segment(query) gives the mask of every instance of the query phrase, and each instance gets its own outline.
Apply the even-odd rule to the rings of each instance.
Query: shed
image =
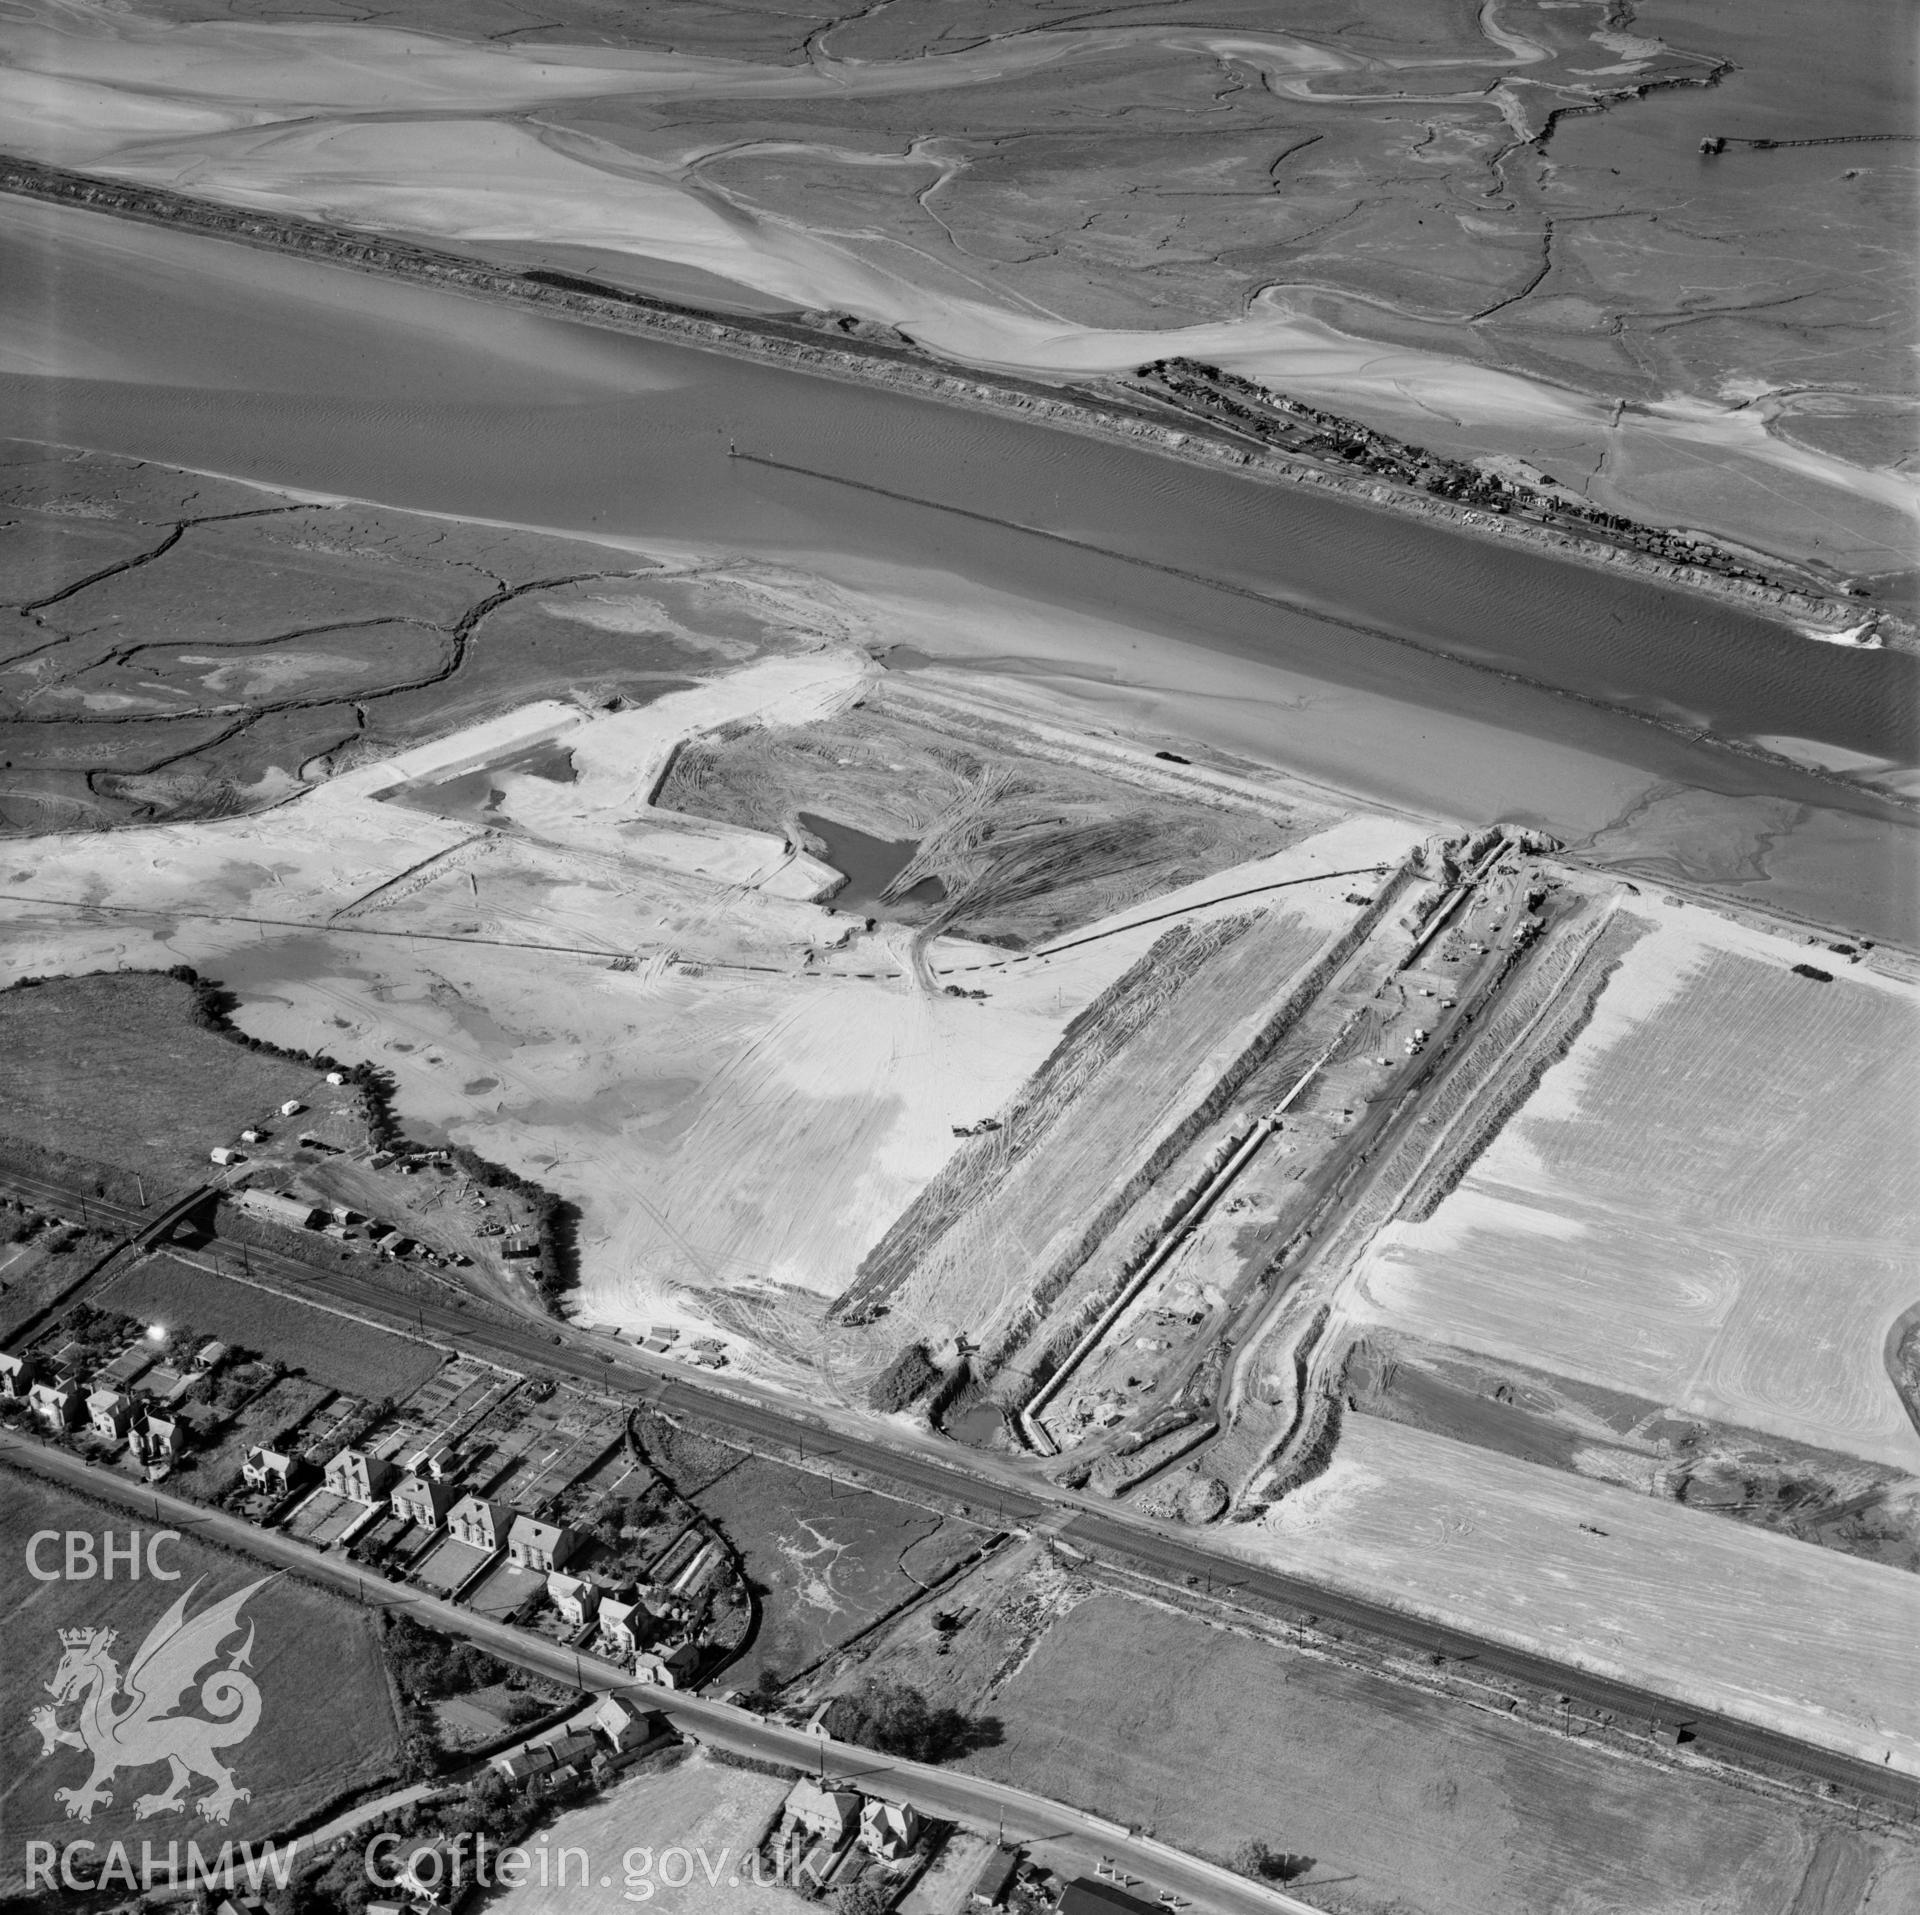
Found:
[[[1003,1901],[1011,1886],[1019,1865],[1019,1851],[997,1846],[983,1864],[969,1891],[969,1901],[973,1906],[984,1908],[997,1906]]]

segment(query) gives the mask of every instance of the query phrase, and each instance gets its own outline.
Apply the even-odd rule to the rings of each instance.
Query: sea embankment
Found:
[[[1477,538],[1493,540],[1720,600],[1790,625],[1810,638],[1850,646],[1912,648],[1920,636],[1903,621],[1806,579],[1730,575],[1713,564],[1679,561],[1606,538],[1449,499],[1365,469],[1267,444],[1206,415],[1170,410],[1165,395],[1136,395],[1114,381],[1094,386],[1056,384],[937,359],[896,331],[840,314],[724,315],[550,271],[520,272],[388,236],[314,220],[223,205],[162,188],[76,172],[0,154],[0,191],[329,262],[484,299],[510,301],[581,323],[840,380],[879,386],[948,405],[1015,415],[1049,427],[1134,446],[1188,464],[1337,495],[1368,508],[1408,515]]]

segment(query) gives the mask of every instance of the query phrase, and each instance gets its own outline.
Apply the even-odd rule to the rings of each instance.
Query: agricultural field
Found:
[[[1851,1915],[1867,1882],[1917,1860],[1907,1845],[1859,1836],[1813,1811],[1763,1802],[1695,1773],[1659,1769],[1464,1703],[1426,1697],[1388,1680],[1089,1584],[1050,1592],[1046,1574],[986,1587],[972,1577],[947,1605],[968,1618],[942,1651],[923,1627],[889,1640],[862,1672],[901,1676],[945,1704],[999,1719],[1004,1740],[966,1759],[967,1768],[1149,1825],[1162,1841],[1222,1859],[1251,1837],[1311,1863],[1289,1889],[1315,1905],[1348,1911],[1420,1910],[1429,1915],[1581,1915],[1597,1907],[1730,1915]],[[1811,1870],[1836,1866],[1856,1894],[1803,1904],[1795,1898]]]
[[[1427,1222],[1390,1224],[1362,1263],[1355,1317],[1673,1406],[1677,1410],[1913,1472],[1920,1469],[1920,1435],[1888,1370],[1887,1343],[1896,1321],[1920,1299],[1920,1192],[1911,1175],[1912,1140],[1920,1131],[1920,990],[1865,966],[1689,908],[1634,902],[1656,927],[1623,956],[1577,1041]],[[1790,967],[1811,957],[1832,981],[1803,978]]]
[[[443,1351],[318,1308],[278,1292],[214,1274],[163,1253],[150,1256],[108,1283],[94,1299],[102,1308],[119,1311],[144,1322],[191,1323],[197,1331],[280,1361],[324,1386],[372,1401],[404,1398],[438,1371],[445,1359]]]
[[[756,1883],[750,1859],[758,1840],[780,1809],[792,1780],[727,1766],[698,1751],[675,1766],[622,1779],[591,1804],[562,1814],[545,1830],[541,1846],[554,1860],[550,1880],[543,1885],[536,1869],[524,1884],[497,1894],[487,1905],[501,1915],[620,1915],[640,1902],[664,1915],[789,1915],[797,1905],[794,1890],[773,1882]],[[670,1850],[686,1851],[691,1878],[681,1885],[659,1879],[658,1860]],[[568,1855],[566,1882],[558,1879],[561,1855]],[[680,1873],[678,1857],[669,1866],[669,1877]]]
[[[1812,1743],[1911,1770],[1920,1766],[1920,1641],[1913,1632],[1914,1582],[1909,1572],[1843,1554],[1371,1416],[1347,1417],[1330,1467],[1253,1520],[1215,1531],[1219,1549],[1279,1566],[1630,1683],[1764,1724]]]
[[[6,1095],[0,1102],[0,1151],[29,1171],[66,1159],[114,1167],[149,1181],[148,1200],[206,1181],[209,1151],[289,1099],[310,1094],[316,1075],[313,1068],[252,1051],[195,1022],[193,988],[163,974],[104,974],[53,978],[29,987],[0,991],[0,1054],[7,1058]]]
[[[0,1859],[0,1894],[19,1889],[26,1842],[125,1841],[137,1857],[142,1837],[163,1853],[168,1839],[196,1838],[205,1846],[278,1834],[351,1793],[366,1790],[398,1772],[400,1733],[372,1613],[186,1537],[164,1544],[160,1563],[181,1572],[179,1583],[150,1580],[35,1581],[26,1570],[27,1540],[38,1530],[115,1530],[123,1547],[131,1520],[124,1510],[98,1505],[11,1471],[0,1473],[0,1607],[9,1617],[8,1653],[0,1676],[0,1825],[7,1836]],[[30,1713],[49,1704],[44,1688],[63,1656],[57,1631],[84,1626],[116,1631],[111,1653],[122,1674],[174,1600],[187,1595],[190,1617],[242,1591],[251,1591],[219,1656],[224,1664],[252,1628],[247,1670],[259,1688],[259,1722],[250,1734],[224,1751],[237,1784],[251,1791],[223,1826],[201,1820],[190,1806],[210,1785],[195,1779],[182,1812],[136,1820],[135,1796],[166,1787],[164,1767],[120,1771],[112,1798],[82,1831],[53,1793],[85,1782],[89,1766],[83,1752],[66,1745],[45,1756]],[[188,1713],[195,1711],[196,1686],[183,1699]],[[70,1727],[70,1703],[60,1710],[60,1727]]]
[[[748,1452],[649,1418],[645,1442],[677,1490],[727,1537],[759,1595],[760,1625],[744,1654],[725,1669],[725,1686],[749,1689],[766,1671],[787,1679],[919,1593],[923,1586],[985,1543],[986,1531],[941,1513]]]

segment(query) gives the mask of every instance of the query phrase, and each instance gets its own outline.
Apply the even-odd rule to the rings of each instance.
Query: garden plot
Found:
[[[1693,1413],[1904,1468],[1920,1469],[1920,1441],[1889,1375],[1883,1349],[1896,1320],[1920,1298],[1920,1177],[1915,1177],[1920,1121],[1920,991],[1816,948],[1735,926],[1701,910],[1634,902],[1657,926],[1623,958],[1584,1033],[1429,1221],[1384,1230],[1363,1264],[1356,1313],[1432,1339],[1648,1397]],[[1819,983],[1790,968],[1810,959],[1833,976]]]

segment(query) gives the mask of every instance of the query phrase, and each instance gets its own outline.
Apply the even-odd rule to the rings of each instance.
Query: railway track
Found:
[[[1920,1813],[1920,1778],[1821,1747],[1661,1692],[1618,1682],[1309,1579],[1223,1555],[1132,1513],[1061,1488],[1028,1473],[1032,1466],[929,1439],[920,1445],[869,1437],[839,1424],[832,1410],[808,1411],[745,1385],[689,1380],[678,1365],[558,1324],[508,1324],[440,1299],[397,1299],[374,1283],[250,1243],[247,1254],[255,1283],[385,1324],[393,1331],[641,1399],[668,1413],[692,1416],[741,1440],[799,1450],[812,1465],[839,1465],[899,1488],[953,1501],[1005,1527],[1045,1528],[1088,1555],[1114,1557],[1178,1586],[1245,1591],[1300,1618],[1350,1628],[1399,1647],[1468,1664],[1568,1700],[1568,1706],[1685,1730],[1696,1753],[1763,1773],[1810,1778],[1902,1814]],[[36,1201],[76,1202],[51,1181],[3,1172],[0,1187],[31,1187]],[[157,1215],[102,1205],[136,1227]]]

